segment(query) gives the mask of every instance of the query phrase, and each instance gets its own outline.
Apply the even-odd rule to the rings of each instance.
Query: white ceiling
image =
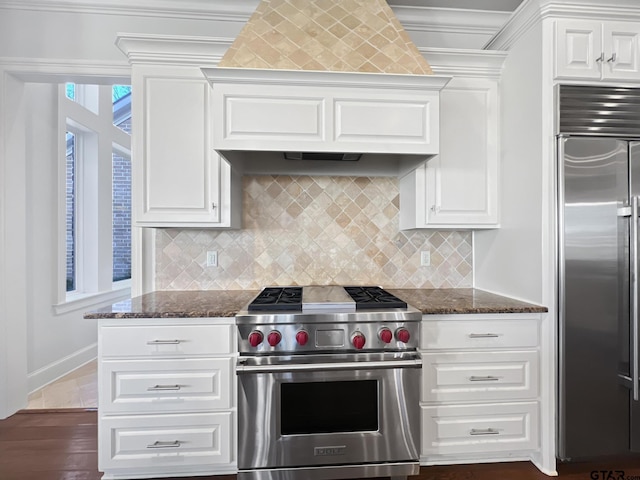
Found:
[[[416,6],[461,9],[469,9],[512,12],[521,4],[523,0],[387,0],[389,5],[397,5]]]

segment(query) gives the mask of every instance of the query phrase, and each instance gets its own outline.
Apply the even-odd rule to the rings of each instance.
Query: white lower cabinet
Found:
[[[530,459],[540,450],[540,332],[540,314],[471,315],[424,315],[421,336],[421,352],[423,360],[423,378],[421,392],[422,435],[421,444],[421,463],[425,465]]]
[[[230,442],[233,416],[232,412],[214,412],[197,414],[114,416],[104,418],[101,422],[100,436],[101,444],[108,448],[99,450],[101,467],[106,473],[110,469],[126,469],[128,473],[139,469],[139,474],[158,477],[174,476],[184,472],[192,472],[199,467],[205,468],[212,472],[213,465],[228,465],[232,459],[232,446]]]
[[[168,319],[100,319],[98,341],[99,423],[98,448],[99,470],[104,472],[103,479],[127,479],[226,474],[236,472],[236,401],[234,372],[235,356],[233,319]]]
[[[472,404],[466,405],[436,405],[422,407],[422,442],[421,455],[425,457],[444,458],[449,455],[456,455],[462,457],[468,454],[506,454],[513,451],[534,450],[538,447],[538,402],[517,403]]]

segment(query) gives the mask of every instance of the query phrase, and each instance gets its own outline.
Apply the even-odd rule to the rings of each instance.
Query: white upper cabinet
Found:
[[[498,96],[498,80],[494,78],[454,77],[441,92],[440,121],[440,154],[400,179],[400,229],[429,228],[490,228],[498,226],[498,118],[499,111]]]
[[[640,24],[627,22],[604,21],[606,22],[579,20],[556,20],[556,78],[561,78],[583,80],[603,80],[640,81]]]
[[[201,70],[202,65],[214,65],[227,48],[212,39],[141,34],[119,34],[115,43],[131,62],[132,104],[132,192],[133,224],[139,227],[168,227],[235,228],[241,224],[241,178],[226,160],[216,154],[212,144],[212,125],[215,114],[211,89]]]
[[[233,226],[233,209],[237,205],[231,205],[231,195],[235,176],[229,164],[213,150],[211,138],[213,110],[210,86],[198,68],[178,66],[163,67],[157,66],[133,65],[133,90],[139,101],[134,103],[133,125],[134,139],[134,155],[133,172],[135,225],[141,226],[167,227],[171,226],[228,227]]]

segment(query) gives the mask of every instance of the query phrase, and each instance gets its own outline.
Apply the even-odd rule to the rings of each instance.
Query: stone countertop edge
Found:
[[[86,313],[84,319],[153,318],[200,318],[233,317],[258,294],[259,290],[203,290],[198,291],[158,291],[146,294]],[[485,314],[508,313],[543,313],[549,311],[546,307],[472,288],[432,289],[406,289],[386,288],[388,291],[425,314]]]

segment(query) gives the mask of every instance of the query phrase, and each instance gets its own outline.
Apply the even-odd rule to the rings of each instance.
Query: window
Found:
[[[64,221],[60,253],[64,260],[64,274],[60,274],[59,303],[66,302],[127,287],[131,277],[131,175],[130,142],[131,120],[131,87],[126,85],[98,85],[64,84],[59,90],[60,136],[63,146],[61,153],[61,211]]]

